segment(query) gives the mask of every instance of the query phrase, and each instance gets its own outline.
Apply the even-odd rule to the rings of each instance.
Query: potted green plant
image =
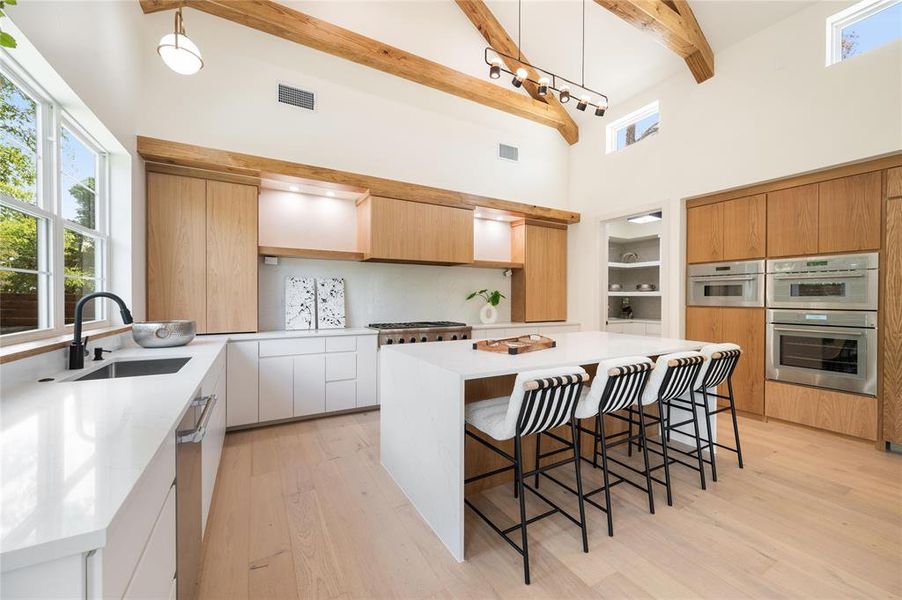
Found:
[[[480,319],[483,324],[491,324],[496,322],[498,316],[497,307],[500,303],[502,299],[506,298],[499,290],[488,291],[487,288],[470,293],[467,297],[468,301],[478,296],[484,300],[485,304],[480,311]]]

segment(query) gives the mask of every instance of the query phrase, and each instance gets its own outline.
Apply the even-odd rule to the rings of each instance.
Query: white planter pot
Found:
[[[487,302],[482,308],[479,313],[480,319],[483,324],[494,324],[497,320],[498,316],[498,312],[496,308]]]

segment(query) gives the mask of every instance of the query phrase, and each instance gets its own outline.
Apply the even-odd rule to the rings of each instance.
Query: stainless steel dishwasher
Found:
[[[201,444],[217,398],[215,394],[195,398],[177,428],[176,435],[176,520],[177,596],[178,600],[193,600],[197,597],[202,543],[202,458]]]

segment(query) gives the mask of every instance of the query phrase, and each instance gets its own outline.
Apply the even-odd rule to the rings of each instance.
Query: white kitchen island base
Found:
[[[465,382],[469,380],[516,374],[521,371],[572,365],[576,366],[596,364],[601,361],[625,356],[650,356],[702,348],[703,342],[598,332],[575,332],[549,336],[557,342],[556,348],[515,356],[474,350],[470,341],[440,342],[381,347],[379,359],[379,392],[381,407],[381,462],[420,514],[457,560],[464,561],[464,422]]]

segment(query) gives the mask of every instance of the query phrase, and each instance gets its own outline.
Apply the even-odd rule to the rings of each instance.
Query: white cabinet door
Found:
[[[249,342],[235,342],[227,344],[227,389],[226,420],[227,426],[232,427],[259,422],[258,355],[258,341]]]
[[[176,568],[176,517],[175,486],[170,489],[162,510],[158,517],[123,597],[140,599],[155,598],[167,598],[170,593],[172,581]]]
[[[326,381],[337,381],[357,378],[357,356],[356,352],[344,352],[342,353],[331,354],[326,356]]]
[[[326,382],[326,411],[328,412],[351,409],[356,407],[357,403],[356,398],[356,390],[357,382],[353,380]]]
[[[293,363],[296,357],[283,356],[279,357],[261,358],[259,362],[259,421],[263,422],[293,417]]]
[[[323,413],[326,409],[325,391],[326,367],[326,355],[307,355],[293,357],[293,416],[297,417],[302,416]]]
[[[378,397],[377,374],[378,368],[377,335],[359,336],[357,342],[357,372],[356,407],[362,407],[375,405],[379,403]]]
[[[614,333],[624,333],[624,325],[621,323],[608,323],[606,326],[606,331]]]
[[[623,324],[623,333],[634,335],[639,335],[644,336],[646,333],[646,327],[644,323],[630,322]]]
[[[651,336],[660,336],[662,329],[660,323],[647,323],[646,326],[646,335]]]
[[[215,485],[225,436],[227,396],[226,374],[223,370],[217,380],[215,386],[211,392],[216,396],[217,400],[207,427],[206,433],[201,445],[202,453],[202,534],[204,534]]]

